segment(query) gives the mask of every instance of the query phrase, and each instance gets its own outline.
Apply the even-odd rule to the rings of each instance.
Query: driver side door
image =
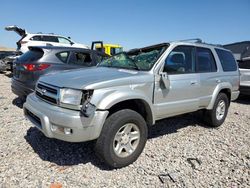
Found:
[[[200,80],[199,76],[196,72],[195,53],[195,47],[191,46],[186,46],[182,45],[176,47],[171,51],[167,57],[164,62],[163,74],[167,76],[163,77],[162,75],[161,79],[167,79],[168,85],[164,84],[162,80],[156,81],[155,80],[154,100],[154,104],[156,111],[156,119],[160,119],[172,116],[190,112],[197,110],[199,105],[199,96]]]

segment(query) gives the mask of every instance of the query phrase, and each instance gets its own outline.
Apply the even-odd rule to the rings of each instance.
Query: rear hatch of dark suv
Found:
[[[25,96],[31,92],[32,92],[35,86],[37,78],[36,77],[46,70],[51,65],[47,64],[41,63],[40,64],[39,59],[43,57],[44,53],[44,51],[40,48],[39,48],[34,47],[29,49],[29,51],[19,57],[13,64],[13,72],[12,87],[12,91],[16,94],[20,96],[21,95]]]

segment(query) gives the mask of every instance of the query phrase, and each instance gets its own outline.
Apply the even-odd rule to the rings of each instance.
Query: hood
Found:
[[[112,87],[132,84],[136,84],[148,82],[153,82],[153,77],[151,73],[146,72],[130,70],[113,68],[101,67],[95,67],[91,68],[66,71],[43,76],[39,79],[39,81],[62,88],[63,87],[78,89],[96,89],[108,87]]]

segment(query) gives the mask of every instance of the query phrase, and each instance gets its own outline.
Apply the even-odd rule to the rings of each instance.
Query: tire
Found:
[[[128,109],[124,109],[116,112],[107,118],[105,122],[101,133],[99,137],[96,142],[95,151],[98,157],[104,160],[110,167],[115,168],[120,168],[128,165],[133,163],[139,156],[142,152],[146,143],[147,139],[148,133],[147,125],[143,117],[138,113],[132,110]],[[134,138],[139,135],[138,139]]]
[[[221,125],[225,120],[225,119],[227,116],[229,105],[229,100],[226,94],[224,93],[219,93],[216,99],[212,110],[209,110],[205,111],[205,120],[207,125],[211,127],[217,127]],[[218,106],[223,106],[224,104],[224,114],[221,110],[221,113],[217,112],[217,108],[221,108]]]

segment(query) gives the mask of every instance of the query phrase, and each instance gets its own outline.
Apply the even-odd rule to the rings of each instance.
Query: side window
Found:
[[[34,36],[30,38],[30,40],[35,41],[42,41],[41,36]]]
[[[231,52],[225,50],[219,49],[215,49],[217,53],[221,63],[223,70],[223,71],[227,72],[228,71],[236,71],[237,69],[236,61],[235,60]]]
[[[70,43],[72,42],[67,39],[62,37],[58,37],[58,38],[59,43],[68,44],[72,44]]]
[[[41,36],[43,41],[52,42],[58,42],[58,38],[54,36]]]
[[[165,61],[164,70],[164,72],[166,72],[169,74],[177,74],[194,73],[195,71],[195,48],[191,46],[176,46],[168,56]]]
[[[91,55],[89,53],[77,52],[73,52],[71,57],[69,61],[69,64],[79,65],[86,66],[90,66],[92,61]]]
[[[198,47],[196,49],[198,50],[196,51],[197,57],[197,72],[216,72],[217,70],[217,68],[215,60],[213,55],[210,49]]]
[[[66,63],[69,56],[69,52],[61,52],[56,54],[57,58],[63,62],[64,63]]]

